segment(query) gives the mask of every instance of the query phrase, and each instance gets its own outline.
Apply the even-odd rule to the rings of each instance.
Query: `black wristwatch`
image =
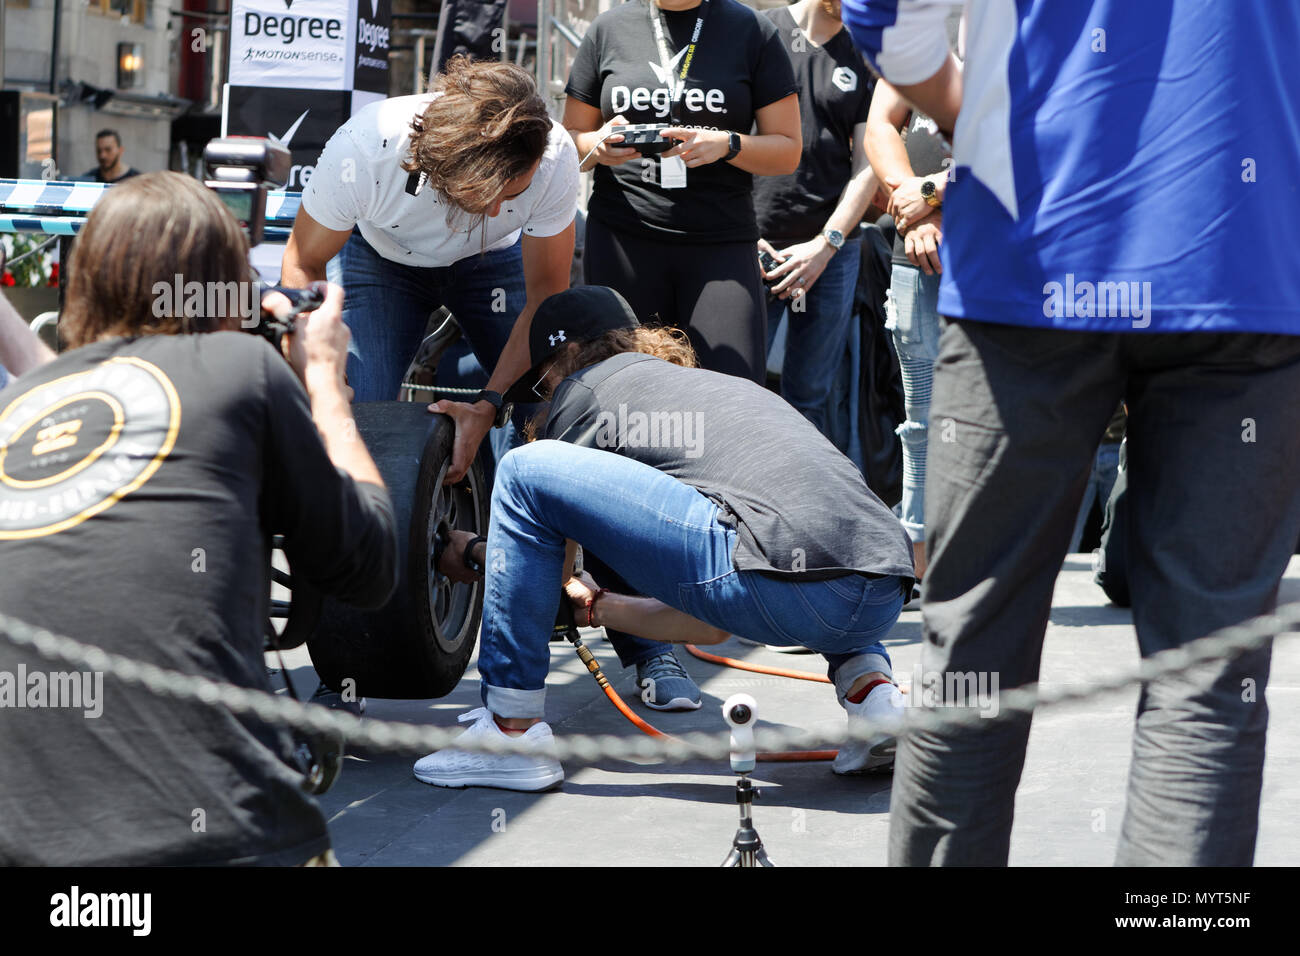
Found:
[[[729,135],[729,151],[724,158],[724,161],[729,161],[738,155],[741,150],[741,142],[739,133],[730,130]]]
[[[493,428],[503,427],[509,420],[513,410],[513,403],[507,403],[501,394],[483,388],[475,397],[472,404],[482,401],[487,401],[495,408],[496,412],[493,422]]]

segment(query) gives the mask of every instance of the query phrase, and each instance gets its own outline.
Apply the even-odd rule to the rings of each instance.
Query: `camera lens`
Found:
[[[731,717],[734,722],[738,724],[744,724],[749,722],[752,717],[752,713],[749,707],[743,704],[738,704],[731,709]]]

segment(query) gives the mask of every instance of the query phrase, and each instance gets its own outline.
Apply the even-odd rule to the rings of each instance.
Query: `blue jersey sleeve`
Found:
[[[921,82],[933,76],[943,64],[949,51],[944,21],[952,7],[962,5],[951,0],[842,0],[842,17],[852,37],[877,72],[896,85],[909,85]]]

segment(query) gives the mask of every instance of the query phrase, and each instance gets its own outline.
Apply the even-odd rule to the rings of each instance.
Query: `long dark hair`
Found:
[[[526,174],[543,156],[552,126],[551,118],[530,74],[513,64],[497,62],[475,62],[461,55],[450,60],[431,88],[439,94],[413,122],[409,157],[403,164],[403,170],[426,173],[429,183],[447,202],[447,223],[451,225],[467,214],[472,218],[469,229],[477,228],[492,205],[500,198],[508,182]]]
[[[237,283],[236,289],[251,281],[248,242],[236,219],[215,194],[191,177],[175,172],[156,172],[137,176],[111,188],[97,201],[77,239],[72,256],[65,305],[60,326],[71,348],[105,337],[206,332],[236,325],[245,295],[225,298],[214,314],[187,315],[180,301],[168,309],[159,309],[155,285],[198,282],[206,288]]]

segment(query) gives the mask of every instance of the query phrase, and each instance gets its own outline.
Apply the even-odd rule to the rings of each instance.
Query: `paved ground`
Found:
[[[560,791],[536,795],[486,789],[442,790],[415,781],[410,766],[418,756],[350,756],[336,785],[322,799],[338,856],[343,865],[718,865],[727,854],[737,823],[733,776],[724,762],[645,766],[615,761],[566,768],[568,777]],[[1122,818],[1136,690],[1070,710],[1048,712],[1035,720],[1019,794],[1011,852],[1012,865],[1111,865]],[[823,763],[759,765],[763,796],[755,808],[755,824],[777,865],[884,865],[891,778],[838,778]],[[1130,615],[1108,604],[1091,579],[1086,555],[1069,558],[1057,584],[1041,676],[1045,684],[1075,683],[1135,667],[1138,659]],[[1256,864],[1300,864],[1300,648],[1297,638],[1278,643],[1268,695],[1272,716]],[[839,726],[844,719],[829,687],[717,667],[681,654],[704,693],[704,708],[688,714],[655,714],[635,703],[635,709],[665,731],[721,730],[720,702],[740,690],[757,698],[762,722],[804,727]],[[568,645],[553,644],[547,714],[556,733],[638,733],[602,696]],[[456,715],[480,704],[477,672],[472,668],[452,696],[438,701],[370,701],[367,714],[375,717],[454,727]],[[900,677],[909,673],[918,653],[920,613],[905,611],[887,643]],[[777,653],[732,641],[713,651],[779,667],[819,671],[820,657]],[[606,641],[587,641],[626,700],[634,698],[632,673],[623,673]],[[287,655],[298,688],[309,693],[316,685],[304,649]],[[1283,601],[1300,600],[1300,559],[1295,559],[1284,582]]]

